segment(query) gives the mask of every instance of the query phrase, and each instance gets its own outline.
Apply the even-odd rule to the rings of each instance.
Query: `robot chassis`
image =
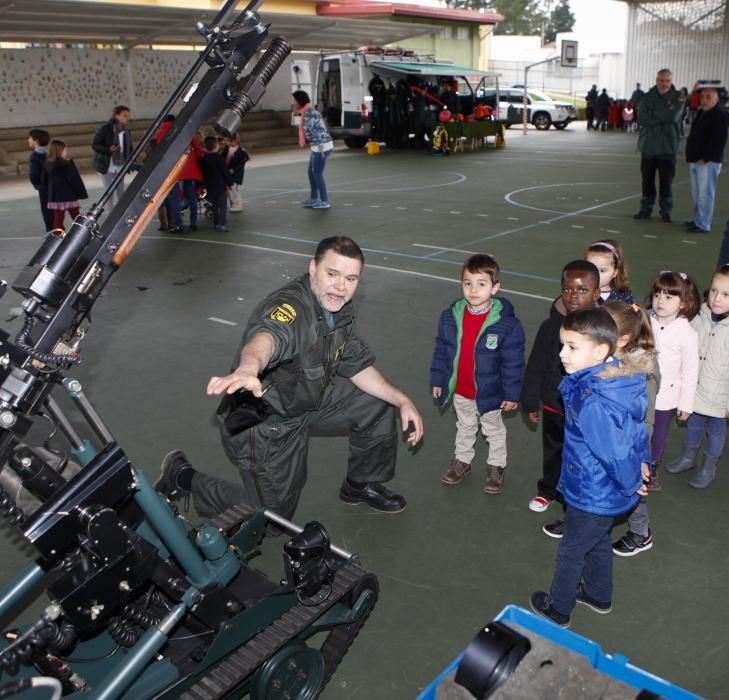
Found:
[[[237,507],[194,529],[186,528],[175,507],[156,492],[142,472],[135,469],[85,395],[79,382],[64,374],[82,359],[78,349],[89,326],[89,312],[109,279],[124,262],[184,166],[190,141],[201,125],[216,117],[215,130],[225,135],[236,131],[292,48],[284,38],[274,38],[249,74],[244,69],[269,33],[256,11],[263,0],[254,0],[234,19],[235,0],[227,0],[211,24],[197,23],[207,45],[113,182],[92,209],[76,218],[67,234],[51,232],[11,286],[23,298],[23,326],[14,338],[0,328],[0,508],[37,552],[37,558],[0,591],[0,619],[15,619],[32,593],[44,588],[50,602],[34,624],[5,629],[0,640],[0,697],[23,695],[59,697],[99,700],[160,698],[194,700],[244,697],[270,700],[318,697],[377,601],[378,583],[348,552],[331,545],[327,531],[316,521],[299,527],[269,511],[250,511]],[[150,154],[118,203],[100,223],[100,218],[111,195],[156,132],[163,118],[183,95],[186,103],[164,140]],[[248,565],[272,526],[292,536],[283,548],[285,578],[276,583]],[[67,391],[94,440],[83,437],[52,395],[55,389]],[[43,448],[30,446],[24,441],[39,417],[53,426]],[[50,439],[58,431],[69,444],[69,453],[50,447]],[[192,80],[203,68],[206,72],[195,86]]]

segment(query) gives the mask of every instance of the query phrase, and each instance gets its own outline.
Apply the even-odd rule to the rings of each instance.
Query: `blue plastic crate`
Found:
[[[620,654],[610,654],[603,652],[597,643],[582,636],[553,624],[545,619],[515,605],[509,605],[502,610],[494,620],[505,624],[516,623],[550,641],[586,657],[593,668],[638,690],[649,690],[668,700],[704,700],[701,696],[694,694],[629,663],[628,658]],[[432,683],[417,696],[417,700],[435,700],[436,689],[443,679],[456,669],[465,653],[461,652],[436,678]]]

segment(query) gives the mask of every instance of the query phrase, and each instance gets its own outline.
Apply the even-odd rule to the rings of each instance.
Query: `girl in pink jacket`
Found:
[[[653,462],[648,490],[659,490],[660,486],[656,470],[663,455],[670,423],[675,413],[680,421],[687,421],[693,410],[699,367],[697,334],[689,322],[697,315],[700,305],[700,299],[696,285],[686,274],[679,272],[661,271],[652,283],[649,309],[661,378],[660,386],[655,403],[655,421],[651,444],[651,454]]]

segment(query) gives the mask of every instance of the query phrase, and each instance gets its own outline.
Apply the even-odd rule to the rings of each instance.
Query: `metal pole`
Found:
[[[302,532],[304,528],[301,527],[270,510],[264,510],[264,514],[266,518],[291,534],[298,534]],[[341,558],[350,559],[355,555],[334,545],[330,545],[330,550]]]

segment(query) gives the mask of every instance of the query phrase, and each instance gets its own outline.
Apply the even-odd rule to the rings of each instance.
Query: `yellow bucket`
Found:
[[[367,144],[367,149],[368,155],[376,155],[380,153],[380,147],[378,142],[374,141],[369,141]]]

